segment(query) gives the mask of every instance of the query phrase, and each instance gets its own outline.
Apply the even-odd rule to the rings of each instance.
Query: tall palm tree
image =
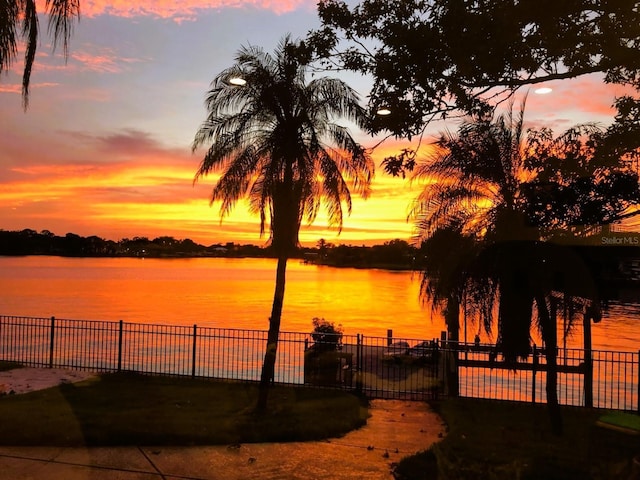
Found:
[[[375,166],[364,148],[355,141],[346,126],[335,123],[341,117],[362,127],[366,119],[357,93],[342,81],[324,77],[306,81],[307,62],[296,55],[296,46],[287,35],[280,43],[272,56],[258,47],[244,47],[237,53],[235,65],[221,72],[213,81],[206,99],[207,117],[194,137],[193,150],[203,145],[209,145],[196,175],[196,180],[212,172],[221,173],[211,195],[211,202],[221,201],[220,216],[227,216],[239,200],[246,197],[253,212],[259,214],[261,235],[269,228],[271,246],[278,258],[275,289],[263,366],[261,374],[258,410],[266,409],[269,384],[274,375],[275,364],[284,294],[287,261],[299,246],[299,232],[303,219],[311,223],[324,205],[330,223],[341,228],[343,219],[343,206],[351,213],[351,190],[367,198]]]
[[[7,72],[15,60],[18,49],[18,42],[21,37],[26,42],[26,46],[22,84],[23,108],[28,108],[30,78],[36,53],[39,31],[37,0],[6,0],[0,4],[0,73]],[[54,50],[60,40],[63,45],[63,50],[66,58],[68,51],[68,44],[72,31],[73,21],[80,16],[80,5],[79,0],[46,0],[45,9],[49,19],[48,32],[52,35]]]
[[[579,282],[571,280],[578,268],[584,268],[579,260],[563,251],[561,247],[540,242],[541,235],[538,229],[528,225],[525,216],[528,206],[523,187],[529,179],[526,167],[527,154],[523,141],[523,107],[515,117],[510,109],[506,114],[495,117],[473,118],[462,125],[457,135],[446,132],[436,142],[434,156],[416,169],[415,177],[426,181],[426,186],[415,202],[412,213],[417,222],[418,239],[434,250],[423,274],[422,295],[442,301],[450,335],[457,340],[458,318],[463,297],[472,306],[487,331],[493,323],[494,306],[497,307],[497,334],[496,347],[507,362],[529,355],[532,322],[536,321],[545,342],[547,361],[547,400],[553,426],[559,433],[562,429],[557,393],[556,347],[557,343],[555,311],[559,301],[571,306],[580,300],[584,308],[597,302],[597,292],[592,283],[583,281],[589,274],[581,270]],[[454,246],[461,254],[452,262],[448,260]],[[475,239],[475,246],[469,244],[469,239]],[[562,311],[574,312],[569,308]]]
[[[503,115],[472,118],[463,123],[456,134],[446,131],[435,141],[433,153],[426,161],[417,166],[413,180],[424,180],[425,187],[414,203],[411,214],[416,220],[418,241],[430,239],[442,229],[457,231],[461,235],[492,243],[500,243],[512,240],[534,240],[538,238],[537,231],[526,226],[521,210],[522,201],[520,187],[526,178],[522,145],[524,133],[523,107],[516,117],[511,108]],[[498,321],[500,325],[513,319],[517,304],[500,302]],[[450,335],[456,335],[458,308],[453,304],[446,308],[449,316]],[[460,303],[462,294],[472,287],[460,278],[457,285],[458,293],[450,297],[448,301]],[[515,353],[528,351],[528,328],[524,337],[524,345],[517,346]],[[513,336],[507,335],[506,354],[511,354]],[[424,280],[426,285],[435,282],[427,270]],[[503,293],[512,298],[508,283],[504,281]],[[492,309],[485,305],[479,310],[491,316]],[[491,303],[493,296],[474,295]],[[435,254],[434,262],[439,262],[446,258]],[[499,290],[482,288],[483,293]],[[485,325],[492,323],[490,317]],[[498,328],[499,335],[504,329]],[[522,333],[517,339],[522,340]]]

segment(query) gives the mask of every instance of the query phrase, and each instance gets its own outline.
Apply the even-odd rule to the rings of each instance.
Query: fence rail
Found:
[[[454,395],[511,401],[544,402],[547,370],[544,352],[534,347],[528,359],[510,365],[497,361],[492,345],[450,344],[437,340],[429,341],[358,335],[343,335],[340,343],[314,344],[309,333],[281,332],[274,381],[281,384],[310,385],[358,390],[373,398],[430,399]],[[16,362],[28,366],[66,368],[99,372],[134,371],[144,373],[252,381],[259,381],[267,335],[266,331],[183,326],[50,318],[0,316],[0,360]],[[581,349],[558,349],[558,396],[561,404],[640,412],[640,352],[589,351],[587,356]]]

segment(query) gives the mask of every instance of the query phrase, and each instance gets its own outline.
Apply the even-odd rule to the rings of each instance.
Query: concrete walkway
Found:
[[[281,479],[285,480],[346,479],[392,480],[391,469],[401,458],[426,449],[442,437],[445,428],[440,418],[425,403],[391,400],[373,400],[371,406],[371,415],[366,426],[343,437],[320,442],[251,444],[205,447],[156,447],[72,448],[31,447],[0,447],[0,480],[236,480]]]

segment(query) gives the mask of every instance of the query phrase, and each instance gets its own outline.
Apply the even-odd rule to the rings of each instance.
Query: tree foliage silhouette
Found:
[[[481,0],[472,2],[460,0],[369,0],[353,5],[341,0],[319,0],[318,9],[322,26],[308,35],[307,46],[332,68],[353,70],[373,77],[374,82],[369,104],[372,114],[382,106],[388,107],[394,114],[376,118],[369,128],[374,131],[389,131],[402,138],[419,134],[430,120],[458,113],[468,114],[487,111],[488,105],[509,98],[519,87],[596,73],[603,75],[605,81],[640,87],[640,11],[635,0],[620,0],[605,2],[590,0],[564,1],[542,0],[535,2],[507,0]]]
[[[421,292],[443,310],[453,340],[457,340],[460,308],[468,308],[488,332],[497,323],[496,349],[508,363],[529,355],[531,330],[534,324],[538,326],[544,343],[547,362],[547,401],[556,432],[563,431],[557,396],[556,324],[557,314],[565,315],[569,325],[580,311],[599,316],[601,294],[597,281],[582,257],[571,248],[543,241],[555,232],[558,222],[565,226],[576,219],[584,219],[589,198],[600,205],[599,216],[588,220],[604,224],[640,202],[638,176],[624,160],[609,164],[598,155],[602,132],[589,126],[577,126],[555,138],[550,130],[524,130],[524,105],[517,116],[510,108],[506,114],[475,117],[463,122],[456,135],[446,131],[437,139],[432,155],[416,167],[414,177],[425,180],[424,189],[416,200],[412,213],[416,221],[418,240],[424,242],[425,266]],[[573,183],[591,172],[599,173],[581,183],[580,200],[563,205],[574,212],[573,216],[549,213],[549,204],[541,201],[534,187],[542,181],[571,189]],[[626,188],[607,189],[608,196],[599,195],[606,185],[616,184],[611,180],[623,178]]]

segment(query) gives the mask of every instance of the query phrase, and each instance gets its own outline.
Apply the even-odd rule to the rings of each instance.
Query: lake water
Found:
[[[173,259],[30,257],[0,257],[0,315],[47,317],[157,324],[186,325],[267,330],[272,301],[276,262],[271,259],[234,259],[212,258]],[[346,335],[386,336],[388,329],[392,329],[395,337],[419,339],[439,338],[444,325],[441,315],[431,313],[431,306],[421,304],[419,297],[419,276],[413,273],[328,267],[304,264],[292,259],[288,265],[286,289],[281,330],[285,331],[308,332],[315,316],[343,326]],[[592,326],[593,349],[636,351],[640,348],[640,308],[636,305],[615,305],[601,322]],[[583,341],[579,325],[575,333],[567,342],[567,346],[580,346]],[[467,339],[472,341],[478,326],[467,325]],[[483,342],[492,340],[483,335]]]

